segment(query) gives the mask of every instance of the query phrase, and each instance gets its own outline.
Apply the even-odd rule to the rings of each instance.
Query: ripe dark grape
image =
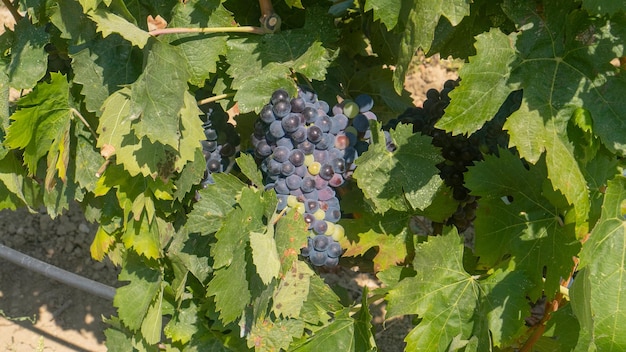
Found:
[[[362,94],[358,96],[357,96],[354,101],[359,107],[359,111],[362,112],[370,111],[374,104],[372,97],[366,94]]]
[[[308,140],[313,143],[318,143],[323,137],[323,133],[321,129],[317,126],[313,125],[308,128],[307,135]]]
[[[314,249],[318,251],[325,251],[328,246],[329,246],[331,242],[331,238],[325,235],[316,235],[313,239],[312,244]],[[320,221],[316,221],[314,225],[317,223]]]
[[[295,166],[299,166],[303,165],[305,157],[305,155],[303,151],[298,149],[293,149],[290,153],[288,160]]]
[[[227,172],[231,166],[232,159],[231,158],[237,154],[240,139],[233,125],[228,123],[228,117],[225,112],[213,109],[210,109],[206,116],[206,120],[203,125],[206,140],[201,141],[202,150],[206,163],[204,178],[202,182],[203,186],[214,183],[212,175],[214,173]],[[263,151],[267,153],[267,149],[263,148]],[[259,140],[257,146],[261,141]]]
[[[282,163],[283,162],[287,161],[290,155],[290,151],[287,147],[281,146],[277,146],[274,150],[272,155],[274,160],[275,160]]]
[[[298,115],[294,114],[290,114],[290,115],[282,119],[281,124],[282,128],[284,129],[285,133],[291,133],[297,130],[300,125],[300,119]]]
[[[277,139],[282,137],[286,134],[282,126],[281,121],[275,120],[277,121],[272,122],[269,127],[269,134],[273,137]]]

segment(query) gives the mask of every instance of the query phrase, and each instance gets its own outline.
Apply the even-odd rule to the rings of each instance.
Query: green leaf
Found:
[[[248,338],[248,347],[255,348],[255,351],[265,352],[276,351],[286,351],[294,338],[302,335],[305,326],[303,321],[292,319],[278,319],[274,321],[263,320],[254,324]]]
[[[383,213],[389,209],[408,210],[412,208],[423,209],[429,205],[443,181],[439,176],[439,171],[434,165],[441,161],[440,153],[430,144],[430,139],[419,134],[413,134],[411,126],[401,124],[394,130],[390,131],[392,140],[397,147],[395,151],[391,152],[387,150],[383,131],[378,131],[377,136],[367,152],[357,159],[357,167],[354,176],[366,197],[374,203],[376,212]],[[379,130],[375,126],[374,131]]]
[[[595,346],[593,342],[594,338],[594,320],[591,305],[591,290],[592,284],[589,278],[589,270],[586,268],[581,268],[569,291],[570,298],[571,300],[572,310],[580,326],[580,332],[575,351],[590,351],[595,350]]]
[[[274,238],[276,242],[276,246],[281,264],[280,271],[281,276],[287,274],[297,260],[300,253],[300,249],[307,245],[307,239],[309,234],[308,227],[301,214],[294,210],[290,210],[281,217],[276,225]]]
[[[43,26],[38,27],[31,24],[28,18],[24,18],[15,25],[15,41],[11,49],[11,62],[7,68],[11,87],[18,89],[26,89],[34,87],[46,72],[47,66],[47,56],[44,47],[48,42],[48,35]]]
[[[98,32],[101,32],[103,37],[106,37],[114,33],[121,35],[125,39],[132,43],[135,46],[142,48],[146,45],[151,37],[149,33],[142,30],[134,24],[119,16],[103,9],[98,9],[89,12],[88,15],[97,25]]]
[[[152,268],[153,264],[144,261],[138,256],[129,251],[126,257],[122,270],[119,276],[119,281],[129,281],[129,284],[118,288],[114,299],[114,306],[118,308],[118,313],[122,322],[131,329],[135,330],[139,329],[155,297],[159,293],[161,282],[161,275],[159,270]]]
[[[252,37],[228,40],[228,52],[226,56],[230,66],[227,72],[233,79],[232,88],[237,90],[235,98],[242,113],[253,111],[257,112],[266,104],[273,91],[280,88],[286,89],[293,96],[296,91],[296,86],[291,74],[296,73],[304,75],[309,79],[324,80],[326,74],[326,70],[330,64],[330,56],[322,43],[326,40],[332,40],[324,30],[328,28],[328,21],[333,20],[329,16],[318,14],[318,16],[308,15],[303,28],[282,31],[278,33],[265,35],[261,37]]]
[[[208,234],[216,232],[220,228],[225,217],[233,208],[236,202],[236,198],[245,186],[241,181],[232,175],[224,174],[214,174],[215,184],[209,185],[205,188],[198,191],[200,199],[194,206],[193,210],[190,212],[186,227],[190,233],[197,232],[204,234]]]
[[[138,137],[147,136],[151,142],[157,142],[177,148],[180,136],[178,136],[179,124],[179,114],[185,103],[190,109],[190,106],[184,98],[187,94],[187,81],[190,76],[186,66],[180,63],[185,61],[180,49],[167,44],[156,41],[149,48],[147,55],[147,63],[141,75],[131,87],[130,120],[138,120],[135,130]]]
[[[179,48],[186,62],[191,76],[190,83],[200,87],[204,86],[205,82],[209,75],[217,71],[217,64],[220,60],[220,56],[226,55],[227,49],[227,36],[223,34],[215,34],[198,36],[197,34],[173,34],[166,37],[170,43]],[[172,19],[168,26],[172,28],[180,27],[185,28],[229,27],[235,23],[231,13],[222,6],[219,1],[207,0],[196,0],[178,4],[174,9]]]
[[[397,93],[401,92],[411,59],[418,48],[422,48],[425,52],[428,52],[434,37],[436,26],[442,16],[446,17],[454,27],[469,13],[470,6],[466,1],[458,0],[444,2],[433,0],[413,0],[409,1],[395,0],[367,0],[365,4],[365,11],[374,10],[374,18],[379,19],[385,24],[388,30],[400,38],[399,48],[396,54],[397,60],[394,75],[394,86]]]
[[[301,261],[296,261],[291,268],[280,281],[273,297],[273,305],[272,310],[277,316],[281,316],[285,318],[295,318],[299,317],[303,304],[309,293],[310,278],[314,274],[307,264]]]
[[[322,325],[328,322],[330,318],[328,312],[337,312],[343,308],[337,295],[323,280],[320,276],[314,275],[310,277],[309,293],[304,303],[300,312],[300,317],[309,324],[318,325]]]
[[[146,342],[152,345],[159,343],[161,340],[162,323],[163,317],[162,313],[163,295],[163,288],[159,289],[159,293],[150,306],[142,323],[141,328],[141,332]]]
[[[139,51],[117,34],[113,34],[105,38],[97,37],[84,44],[70,47],[70,56],[72,60],[72,67],[74,74],[74,82],[82,85],[81,93],[85,96],[85,104],[88,111],[99,113],[101,107],[109,95],[118,90],[122,86],[135,81],[141,72]]]
[[[15,153],[9,152],[5,156],[0,162],[0,180],[9,192],[25,204],[29,204],[25,194],[25,185],[24,183],[27,175],[20,161],[16,156]]]
[[[57,73],[52,73],[50,83],[43,82],[38,84],[33,91],[18,102],[18,110],[10,117],[13,121],[8,130],[5,145],[15,149],[24,149],[24,161],[28,168],[31,175],[36,175],[39,161],[43,156],[48,155],[48,169],[46,177],[46,187],[49,191],[54,185],[53,177],[56,173],[64,183],[67,177],[70,151],[70,139],[69,134],[72,123],[72,108],[70,104],[69,89],[66,77]]]
[[[476,47],[477,55],[469,59],[469,63],[465,64],[458,73],[461,78],[461,84],[450,93],[451,103],[446,109],[443,117],[437,122],[436,127],[456,134],[465,133],[470,134],[476,131],[489,119],[493,117],[512,90],[506,85],[511,70],[510,66],[516,57],[514,36],[507,36],[497,29],[493,29],[487,33],[477,36]]]
[[[292,351],[296,352],[319,351],[336,351],[355,352],[354,330],[354,320],[348,316],[347,311],[343,310],[336,316],[333,322],[319,330],[311,337],[299,346],[295,347]]]
[[[209,283],[206,290],[207,297],[214,296],[215,304],[221,321],[226,324],[233,322],[242,314],[245,308],[250,302],[251,296],[246,275],[246,265],[243,248],[241,248],[235,252],[230,265],[221,268],[215,271],[213,277]]]
[[[127,226],[126,230],[123,234],[121,239],[127,249],[132,248],[139,254],[144,256],[149,259],[160,258],[162,255],[160,237],[160,230],[158,223],[154,221],[150,223],[147,215],[140,213],[142,217],[137,220],[131,220]]]
[[[626,7],[626,1],[622,0],[582,0],[583,7],[592,13],[599,14],[607,14],[612,15],[619,12],[623,12]]]
[[[242,153],[239,157],[236,158],[237,165],[238,165],[242,172],[252,183],[254,185],[258,187],[263,187],[263,177],[254,159],[251,155],[246,153]]]
[[[79,2],[68,0],[60,0],[56,2],[56,6],[50,15],[50,20],[61,32],[60,38],[69,39],[72,44],[81,44],[92,40],[96,35],[96,26],[84,13],[83,8]]]
[[[621,350],[626,348],[626,338],[624,328],[621,323],[626,317],[626,308],[622,303],[626,298],[626,281],[624,273],[625,269],[623,259],[626,254],[626,229],[623,209],[626,196],[626,178],[618,177],[608,183],[601,217],[584,246],[580,255],[581,267],[586,268],[589,282],[593,284],[586,291],[589,296],[580,297],[580,299],[590,298],[590,308],[593,319],[593,341],[599,350],[604,351]],[[581,318],[588,316],[586,313]]]
[[[231,265],[234,260],[240,260],[239,256],[246,246],[249,241],[250,233],[254,231],[260,231],[265,227],[262,221],[264,211],[262,193],[253,191],[252,189],[244,188],[238,201],[238,206],[232,211],[227,214],[222,226],[215,235],[217,241],[211,248],[215,268]],[[266,194],[272,195],[270,192]]]
[[[269,225],[267,233],[251,232],[250,235],[250,246],[252,250],[252,257],[258,273],[262,280],[267,286],[273,279],[277,277],[279,273],[281,264],[276,246],[276,242],[273,235],[273,227]]]
[[[353,219],[342,219],[340,223],[345,229],[346,239],[340,243],[346,250],[343,255],[345,257],[363,255],[372,248],[377,248],[377,253],[373,259],[374,271],[378,272],[400,263],[404,262],[412,245],[412,237],[407,228],[411,214],[394,210],[387,211],[384,215],[376,214],[369,204],[363,201],[363,195],[357,188],[347,193],[342,199],[342,208],[344,212],[355,214]]]
[[[399,284],[391,289],[387,294],[388,308],[388,317],[406,314],[418,314],[423,320],[406,336],[407,350],[418,351],[446,351],[453,336],[460,335],[465,338],[469,338],[472,331],[472,324],[479,295],[478,282],[464,270],[462,263],[463,244],[454,229],[443,236],[430,237],[428,241],[418,245],[413,265],[417,272],[416,276],[402,280]]]
[[[366,286],[363,290],[361,301],[361,307],[357,313],[353,317],[355,321],[354,325],[355,351],[374,351],[376,347],[376,343],[374,339],[374,330],[372,324],[372,316],[369,310],[368,298],[368,291]]]
[[[176,311],[173,318],[168,323],[165,327],[164,330],[165,335],[175,341],[186,345],[192,338],[192,336],[198,332],[198,308],[194,300],[189,299],[184,301]]]
[[[518,270],[526,271],[530,279],[535,285],[530,294],[531,299],[538,299],[543,289],[549,298],[558,290],[560,277],[568,277],[573,263],[571,258],[577,254],[581,245],[576,241],[574,224],[564,223],[561,217],[572,209],[559,207],[563,202],[563,197],[556,193],[548,198],[542,189],[547,177],[546,165],[542,160],[526,169],[520,160],[509,152],[500,150],[500,157],[486,156],[484,161],[471,168],[465,176],[466,186],[472,190],[472,195],[481,196],[475,222],[475,255],[481,258],[479,265],[488,268],[493,267],[504,258],[510,255]]]

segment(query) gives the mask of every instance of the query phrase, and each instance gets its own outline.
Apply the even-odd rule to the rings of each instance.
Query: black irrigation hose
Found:
[[[47,277],[58,281],[65,284],[92,294],[109,300],[113,300],[115,293],[115,288],[70,272],[31,257],[20,252],[0,244],[0,259],[4,259],[24,268],[34,271]]]

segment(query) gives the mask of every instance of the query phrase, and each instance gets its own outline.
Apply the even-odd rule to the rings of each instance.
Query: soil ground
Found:
[[[77,351],[105,351],[103,330],[107,327],[101,320],[115,313],[111,302],[65,285],[0,259],[0,351],[39,351],[54,352]],[[97,262],[90,258],[89,247],[94,237],[96,226],[86,222],[78,207],[74,206],[68,213],[53,220],[45,212],[31,213],[24,209],[16,211],[0,211],[0,243],[21,252],[67,270],[114,287],[118,285],[116,278],[118,271],[110,262]],[[455,79],[457,66],[452,62],[435,57],[428,58],[418,55],[411,73],[407,78],[406,87],[411,94],[416,106],[421,105],[429,88],[441,89],[446,79]],[[403,338],[412,327],[408,318],[384,321],[384,304],[376,301],[371,307],[377,329],[376,338],[381,352],[399,352],[404,350]],[[342,286],[354,297],[358,297],[365,285],[372,289],[379,286],[378,281],[371,275],[359,273],[354,269],[343,268],[336,272],[325,275],[327,282]],[[0,10],[0,23],[11,25],[10,15],[3,6]]]

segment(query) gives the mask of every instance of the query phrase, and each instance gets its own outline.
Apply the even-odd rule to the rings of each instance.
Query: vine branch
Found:
[[[16,22],[17,22],[23,18],[23,17],[19,12],[13,3],[9,0],[2,0],[3,3],[7,8],[10,12],[14,18]]]
[[[230,97],[232,97],[236,94],[232,93],[224,93],[226,94],[221,94],[203,99],[200,100],[196,103],[199,105],[204,105],[213,102]]]
[[[153,30],[149,32],[150,35],[155,36],[166,34],[198,33],[206,33],[210,34],[215,33],[239,33],[262,34],[272,33],[266,29],[261,27],[247,26],[241,26],[239,27],[216,27],[194,28],[166,28]]]
[[[95,139],[97,140],[97,136],[95,132],[86,120],[79,111],[73,108],[70,109],[70,110],[74,116],[78,117],[81,122],[87,127],[94,138]]]

